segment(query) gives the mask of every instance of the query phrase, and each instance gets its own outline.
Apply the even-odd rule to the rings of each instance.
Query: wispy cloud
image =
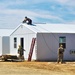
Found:
[[[46,19],[50,19],[57,20],[55,19],[62,21],[62,19],[57,16],[55,16],[49,13],[49,11],[44,11],[43,9],[41,14],[41,10],[35,11],[24,10],[20,10],[12,9],[14,10],[7,9],[9,10],[4,10],[0,11],[0,14],[5,16],[1,16],[3,17],[5,21],[3,22],[7,21],[8,23],[8,21],[13,23],[16,21],[17,21],[21,22],[26,15],[31,18],[32,18],[33,22],[36,22],[37,19],[36,18]],[[39,13],[39,11],[40,11],[40,12]],[[7,18],[7,16],[8,16],[8,17]],[[15,21],[14,20],[15,18]],[[9,21],[9,20],[10,20],[11,21]]]
[[[74,20],[75,22],[75,3],[74,5],[75,1],[75,0],[32,0],[30,3],[30,0],[0,0],[0,7],[1,5],[0,10],[0,27],[2,27],[2,25],[5,25],[5,27],[16,27],[24,18],[26,16],[30,17],[33,21],[34,22],[45,22],[43,21],[50,23],[73,23],[71,22],[75,23]]]

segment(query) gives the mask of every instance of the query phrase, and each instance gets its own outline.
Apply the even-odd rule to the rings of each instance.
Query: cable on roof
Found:
[[[57,41],[59,44],[59,41],[58,40],[54,34],[55,33],[50,32],[54,37]],[[48,31],[48,30],[40,26],[41,28],[47,31]]]

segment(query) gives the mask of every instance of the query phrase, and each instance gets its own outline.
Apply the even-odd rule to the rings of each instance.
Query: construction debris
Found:
[[[18,55],[12,55],[8,54],[10,55],[7,54],[6,55],[2,55],[0,56],[0,60],[5,61],[23,61],[25,60],[16,56]]]

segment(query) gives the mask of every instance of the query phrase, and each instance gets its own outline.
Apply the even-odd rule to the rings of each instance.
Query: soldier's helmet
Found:
[[[62,43],[60,46],[61,47],[63,47]]]
[[[18,45],[18,47],[21,47],[21,45]]]
[[[24,17],[27,19],[27,16]]]

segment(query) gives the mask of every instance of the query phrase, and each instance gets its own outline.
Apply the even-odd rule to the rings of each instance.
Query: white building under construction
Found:
[[[75,25],[63,24],[38,24],[30,25],[24,24],[20,24],[17,28],[16,27],[12,33],[11,32],[10,39],[10,54],[14,54],[17,55],[18,44],[19,45],[21,45],[26,51],[24,53],[25,60],[27,60],[29,56],[30,53],[30,57],[32,54],[32,60],[37,60],[46,61],[53,60],[57,60],[57,55],[58,57],[57,51],[59,47],[60,44],[63,44],[64,48],[65,48],[64,57],[65,60],[75,60]],[[35,42],[35,46],[34,43],[32,41],[33,38],[37,40],[36,41],[34,40]],[[32,52],[32,48],[33,50],[33,55]],[[32,43],[32,47],[31,45]],[[34,50],[33,48],[34,46]]]

